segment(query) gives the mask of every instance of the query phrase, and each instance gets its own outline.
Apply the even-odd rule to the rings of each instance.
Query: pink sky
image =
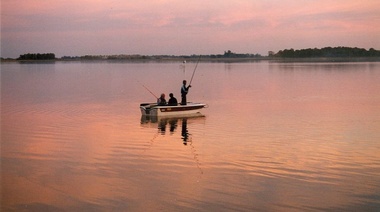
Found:
[[[66,56],[124,54],[138,54],[149,55],[166,54],[170,55],[211,54],[223,54],[227,49],[237,53],[256,53],[267,55],[268,51],[277,51],[287,48],[301,49],[306,48],[315,48],[342,46],[380,49],[380,0],[374,0],[296,0],[269,0],[265,1],[251,0],[214,0],[210,1],[198,0],[146,0],[142,1],[128,0],[1,0],[1,57],[8,57],[17,58],[20,54],[31,53],[55,53],[57,57]]]

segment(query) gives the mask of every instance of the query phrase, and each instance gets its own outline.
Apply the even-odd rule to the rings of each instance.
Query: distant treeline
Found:
[[[239,53],[235,53],[230,50],[224,51],[224,54],[219,54],[201,55],[201,59],[220,60],[224,60],[247,59],[262,60],[274,58],[380,58],[380,51],[371,48],[367,50],[363,48],[339,47],[326,47],[321,49],[315,48],[302,49],[298,50],[290,49],[281,50],[276,53],[272,52],[273,51],[268,52],[268,57],[259,54]],[[96,55],[74,56],[64,56],[60,58],[56,58],[54,53],[29,53],[18,56],[17,60],[197,60],[200,55],[179,55],[181,56],[173,55],[139,55],[137,54],[131,55],[122,54],[118,55]],[[12,60],[12,58],[7,58],[7,60]],[[2,61],[6,59],[1,58]]]
[[[154,60],[157,59],[196,59],[200,56],[198,55],[182,55],[178,56],[174,55],[150,55],[152,56],[146,55],[126,55],[120,54],[122,55],[96,55],[74,56],[76,57],[68,56],[64,56],[60,59],[65,60],[129,60],[150,59]],[[224,52],[224,54],[208,55],[201,55],[202,58],[252,58],[263,57],[259,54],[241,54],[235,53],[229,50]]]
[[[380,51],[371,48],[367,50],[363,48],[339,47],[324,47],[326,48],[318,49],[317,48],[311,49],[312,48],[306,49],[295,50],[293,49],[288,49],[282,50],[277,53],[273,55],[268,55],[271,56],[286,58],[309,58],[328,57],[326,58],[333,57],[379,57],[380,55]]]
[[[56,58],[55,59],[55,54],[53,53],[41,53],[43,54],[37,53],[27,53],[29,54],[24,54],[19,56],[18,60],[55,60]]]
[[[60,58],[63,60],[123,60],[142,59],[154,59],[153,56],[132,55],[126,55],[120,54],[122,55],[93,55],[75,56],[64,56]]]
[[[224,54],[211,55],[205,55],[201,57],[212,58],[250,58],[261,57],[261,55],[259,54],[250,54],[246,53],[246,54],[239,53],[235,53],[230,50],[226,51],[225,50]]]

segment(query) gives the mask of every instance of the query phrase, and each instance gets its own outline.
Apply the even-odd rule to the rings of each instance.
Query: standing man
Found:
[[[183,84],[181,88],[181,97],[182,97],[181,101],[181,105],[186,105],[187,103],[186,94],[187,96],[188,91],[191,86],[192,85],[190,85],[186,87],[186,85],[187,81],[185,80],[183,80]]]

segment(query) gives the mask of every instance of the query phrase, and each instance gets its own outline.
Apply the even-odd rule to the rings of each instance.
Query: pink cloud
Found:
[[[380,43],[377,38],[380,37],[380,2],[372,0],[360,1],[302,1],[288,0],[256,1],[246,0],[224,1],[202,1],[162,0],[132,1],[116,0],[112,1],[104,0],[58,0],[54,1],[38,0],[2,0],[1,27],[2,55],[15,57],[28,51],[23,47],[28,46],[36,51],[40,51],[41,45],[60,55],[65,54],[77,55],[82,53],[84,48],[89,50],[88,54],[93,54],[104,51],[118,53],[128,53],[155,54],[166,53],[170,54],[215,53],[221,53],[228,48],[236,52],[244,52],[265,54],[270,50],[277,51],[284,48],[304,48],[342,45],[368,48],[372,47],[380,49]],[[350,34],[350,40],[341,38]],[[19,45],[21,39],[26,45]],[[35,41],[44,38],[43,42]]]

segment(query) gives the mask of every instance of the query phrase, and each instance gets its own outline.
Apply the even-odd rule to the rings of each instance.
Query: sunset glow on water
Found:
[[[139,103],[156,101],[142,84],[157,94],[173,92],[179,100],[181,81],[191,77],[195,64],[159,63],[56,62],[51,64],[35,64],[1,63],[1,210],[68,211],[155,211],[159,210],[170,211],[298,211],[312,210],[375,211],[380,209],[380,63],[284,63],[266,62],[244,63],[199,63],[187,100],[209,104],[200,117],[147,119],[140,116]]]

